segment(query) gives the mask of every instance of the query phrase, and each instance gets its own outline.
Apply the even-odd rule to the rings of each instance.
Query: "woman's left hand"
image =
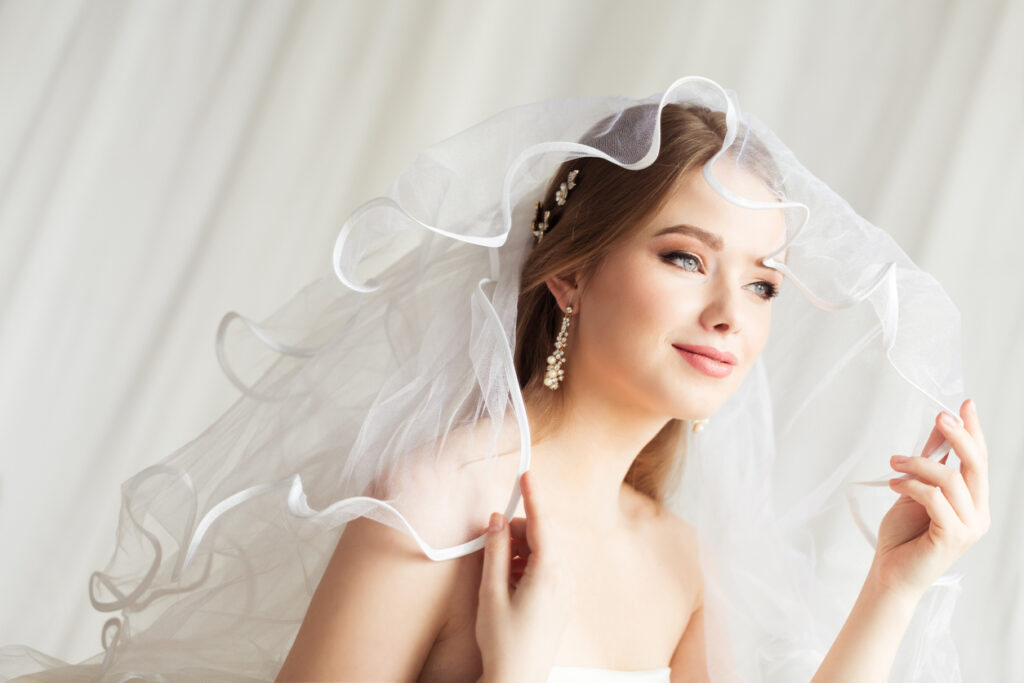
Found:
[[[922,455],[898,461],[899,456],[892,456],[892,469],[914,477],[890,479],[890,489],[902,494],[882,520],[874,559],[871,570],[873,576],[885,589],[894,590],[917,599],[972,545],[988,531],[990,525],[989,506],[988,454],[974,401],[967,399],[960,408],[963,427],[952,420],[947,425],[940,412]],[[948,454],[939,463],[923,457],[940,444],[947,438],[962,463],[959,472],[944,464]]]

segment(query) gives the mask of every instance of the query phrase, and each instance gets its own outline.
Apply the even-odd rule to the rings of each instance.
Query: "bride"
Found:
[[[435,460],[403,471],[374,493],[405,492],[404,509],[428,526],[442,491],[449,520],[476,520],[470,536],[486,531],[485,547],[440,562],[425,555],[421,539],[363,516],[347,522],[276,680],[475,681],[695,681],[743,679],[727,660],[745,652],[705,621],[705,577],[717,561],[701,552],[716,541],[669,506],[691,457],[687,444],[714,430],[720,409],[737,398],[749,376],[756,380],[780,294],[800,272],[790,261],[795,209],[784,192],[789,162],[772,154],[749,130],[742,147],[731,142],[736,125],[725,112],[692,102],[626,107],[591,127],[580,143],[607,151],[619,130],[656,113],[660,143],[652,163],[638,164],[639,150],[610,159],[597,154],[572,156],[558,166],[528,221],[511,227],[531,234],[517,274],[514,367],[529,427],[532,461],[517,473],[520,435],[507,419],[497,425],[485,415],[443,433],[446,450],[466,454],[452,486]],[[938,412],[921,454],[888,462],[900,476],[887,482],[899,497],[882,519],[870,568],[838,634],[814,667],[814,681],[886,681],[920,600],[951,564],[989,528],[987,454],[976,408],[968,399],[953,421]],[[474,495],[518,479],[522,498],[509,517],[495,511],[495,496]],[[499,454],[484,464],[467,452],[494,430]],[[962,464],[956,469],[927,455],[950,445]]]
[[[944,573],[989,527],[987,449],[974,402],[963,400],[958,312],[936,280],[916,266],[895,242],[805,169],[765,125],[740,111],[735,94],[707,79],[689,76],[644,101],[616,96],[542,102],[509,109],[418,154],[384,195],[357,208],[340,229],[330,269],[259,324],[231,311],[217,330],[217,360],[243,395],[226,413],[187,445],[125,481],[115,554],[89,581],[94,608],[119,614],[103,624],[102,652],[74,666],[30,649],[5,652],[6,669],[35,681],[368,681],[663,682],[917,681],[960,683],[950,626],[961,577]],[[882,479],[852,481],[885,462],[893,472]]]

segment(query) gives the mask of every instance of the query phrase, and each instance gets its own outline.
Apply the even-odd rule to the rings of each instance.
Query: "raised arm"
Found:
[[[866,580],[851,613],[811,683],[866,683],[887,681],[900,642],[924,592],[948,567],[986,532],[990,526],[988,492],[988,455],[974,402],[965,401],[960,410],[964,425],[946,423],[939,417],[924,450],[927,454],[946,437],[961,461],[960,472],[921,456],[892,461],[893,469],[907,473],[913,477],[890,480],[891,488],[902,494],[881,522],[875,557]]]

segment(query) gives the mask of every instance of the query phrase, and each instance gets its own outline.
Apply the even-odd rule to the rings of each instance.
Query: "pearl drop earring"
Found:
[[[557,336],[553,353],[547,357],[547,367],[544,381],[544,385],[553,390],[557,390],[564,379],[564,371],[562,367],[565,360],[564,346],[566,342],[568,329],[573,309],[571,305],[566,307],[562,321],[561,328]]]

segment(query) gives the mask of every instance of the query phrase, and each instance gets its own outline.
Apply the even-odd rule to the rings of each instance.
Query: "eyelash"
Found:
[[[672,251],[661,254],[662,258],[669,262],[674,262],[678,259],[687,257],[691,258],[699,264],[701,263],[700,258],[691,253],[683,251]],[[764,285],[767,295],[757,294],[764,300],[769,301],[778,295],[778,289],[773,283],[766,281],[759,281],[751,284],[757,284]],[[696,272],[684,268],[687,272]]]

